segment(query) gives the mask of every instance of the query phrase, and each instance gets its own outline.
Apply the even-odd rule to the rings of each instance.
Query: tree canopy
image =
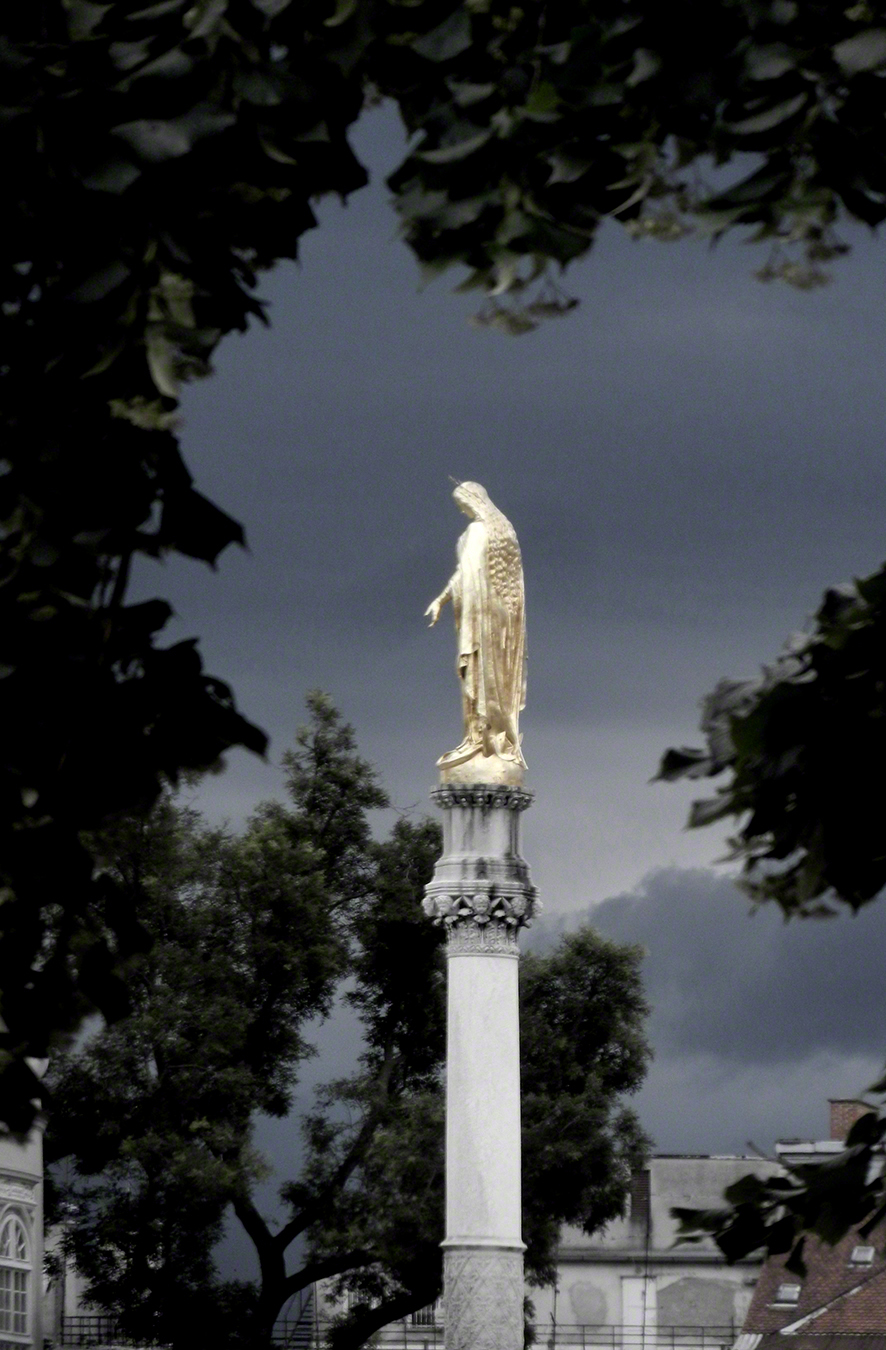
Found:
[[[834,918],[842,908],[856,912],[882,895],[886,883],[886,851],[883,846],[881,777],[886,747],[886,567],[871,576],[827,589],[809,632],[795,634],[779,657],[756,680],[723,680],[702,702],[702,724],[706,747],[671,749],[664,754],[658,776],[665,780],[727,777],[713,795],[693,803],[688,825],[698,828],[733,816],[739,823],[728,860],[743,864],[739,885],[757,904],[772,902],[789,918]],[[711,1234],[731,1261],[764,1247],[770,1254],[789,1253],[789,1268],[802,1274],[804,1238],[810,1233],[833,1245],[857,1224],[869,1233],[886,1215],[886,1175],[881,1164],[886,1131],[886,1076],[866,1089],[880,1101],[852,1127],[843,1152],[824,1161],[788,1166],[782,1175],[764,1179],[749,1175],[726,1190],[724,1207],[712,1211],[679,1211],[685,1235]]]
[[[282,1307],[320,1277],[335,1277],[352,1298],[332,1337],[338,1350],[359,1346],[380,1326],[434,1301],[442,1283],[443,1179],[444,933],[426,919],[419,903],[441,846],[437,822],[400,820],[383,842],[370,839],[366,812],[386,801],[370,768],[356,753],[351,732],[326,701],[312,699],[312,722],[285,760],[290,805],[264,804],[240,837],[204,829],[194,814],[163,797],[149,818],[123,822],[94,845],[125,887],[138,883],[150,900],[141,912],[154,943],[129,971],[131,1012],[51,1068],[54,1104],[46,1139],[69,1249],[98,1304],[120,1315],[130,1335],[182,1347],[210,1328],[216,1343],[265,1346]],[[640,1085],[649,1059],[637,948],[618,947],[586,929],[564,939],[549,955],[524,957],[522,975],[524,1222],[529,1278],[549,1280],[559,1227],[564,1220],[592,1231],[621,1211],[631,1170],[642,1162],[649,1143],[624,1098]],[[310,1045],[309,1021],[329,1012],[336,989],[358,1017],[364,1046],[355,1072],[324,1087],[303,1119],[304,1159],[301,1172],[280,1189],[286,1216],[276,1225],[264,1217],[254,1189],[268,1169],[252,1139],[257,1115],[285,1116]],[[215,1276],[211,1252],[227,1214],[232,1212],[253,1243],[262,1275],[256,1284],[232,1285]]]
[[[670,750],[663,757],[658,777],[667,780],[730,775],[714,796],[694,803],[688,824],[697,828],[729,817],[741,818],[741,827],[732,842],[731,860],[743,862],[742,888],[757,902],[775,901],[787,917],[828,917],[842,904],[855,911],[874,900],[886,885],[886,850],[883,845],[881,776],[886,746],[886,567],[871,576],[827,590],[810,631],[793,636],[782,655],[755,680],[723,680],[703,701],[702,730],[707,740],[707,748]]]
[[[39,1090],[27,1058],[42,1057],[95,1006],[111,1019],[127,1006],[121,969],[145,941],[136,904],[96,864],[81,837],[117,815],[148,808],[165,782],[215,763],[232,744],[263,752],[265,736],[236,710],[229,687],[204,672],[195,642],[162,645],[168,602],[127,603],[132,561],[178,553],[212,564],[243,528],[195,488],[175,431],[180,382],[207,374],[217,342],[264,314],[255,290],[260,270],[297,255],[299,237],[316,223],[311,202],[329,192],[345,196],[367,180],[346,136],[363,109],[380,98],[394,102],[411,139],[403,163],[388,181],[406,242],[428,274],[459,264],[484,298],[476,322],[519,334],[572,308],[552,274],[589,250],[603,219],[616,219],[638,238],[716,237],[748,226],[771,248],[759,274],[811,287],[845,246],[834,232],[842,217],[877,226],[886,212],[886,152],[882,135],[886,18],[881,4],[783,0],[700,0],[665,8],[648,0],[459,0],[38,0],[6,9],[0,31],[0,130],[6,189],[0,373],[3,381],[3,473],[0,479],[0,698],[7,735],[2,771],[0,949],[0,1098],[7,1127],[26,1129]]]

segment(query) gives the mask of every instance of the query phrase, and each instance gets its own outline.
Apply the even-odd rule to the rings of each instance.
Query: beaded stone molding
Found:
[[[448,809],[454,806],[477,807],[484,809],[506,808],[515,811],[527,810],[533,799],[533,793],[521,787],[504,785],[485,784],[467,785],[447,784],[432,790],[430,796],[443,809]]]

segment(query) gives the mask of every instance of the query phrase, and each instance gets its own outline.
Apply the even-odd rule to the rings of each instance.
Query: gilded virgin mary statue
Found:
[[[441,769],[453,768],[477,757],[494,757],[516,767],[525,768],[518,725],[519,713],[525,705],[526,673],[524,585],[520,549],[513,527],[479,483],[466,482],[457,484],[453,496],[460,509],[471,521],[457,543],[457,567],[445,588],[425,611],[433,627],[447,601],[452,601],[457,639],[457,672],[462,692],[464,735],[460,745],[436,761]]]

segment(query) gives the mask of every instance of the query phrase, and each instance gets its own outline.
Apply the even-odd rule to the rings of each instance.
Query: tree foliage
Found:
[[[692,228],[705,239],[748,226],[773,249],[760,274],[811,287],[823,279],[822,265],[846,248],[833,232],[841,217],[878,225],[886,211],[886,153],[882,134],[886,17],[882,4],[736,0],[665,7],[647,0],[459,0],[114,0],[38,0],[6,7],[0,31],[0,130],[6,194],[0,369],[3,383],[3,473],[0,479],[0,703],[7,735],[1,776],[0,1091],[7,1126],[26,1129],[38,1087],[28,1066],[95,1006],[111,1019],[126,1007],[120,970],[144,941],[133,900],[99,877],[81,837],[117,815],[148,808],[167,779],[214,764],[232,744],[262,752],[266,738],[236,711],[230,689],[205,673],[194,641],[162,646],[167,602],[127,603],[129,573],[140,558],[182,554],[214,565],[226,545],[243,542],[242,526],[194,487],[175,433],[180,382],[207,374],[217,342],[264,314],[255,292],[259,271],[296,253],[320,195],[346,195],[367,181],[346,137],[363,108],[382,97],[396,104],[411,140],[404,162],[389,181],[405,240],[429,274],[459,263],[486,298],[476,321],[517,334],[572,308],[551,274],[588,251],[604,218],[617,219],[638,238],[672,239]],[[54,906],[65,916],[49,933],[45,919]]]
[[[809,632],[794,635],[783,654],[754,681],[722,681],[703,701],[702,727],[707,747],[671,749],[663,757],[658,777],[669,780],[729,775],[713,796],[694,802],[688,824],[696,828],[733,816],[741,825],[731,843],[730,860],[742,862],[741,888],[757,903],[775,902],[787,918],[830,918],[844,906],[855,912],[882,895],[886,882],[880,783],[886,738],[886,567],[875,574],[826,591]],[[679,1212],[685,1234],[711,1233],[731,1261],[763,1247],[770,1253],[790,1253],[789,1268],[802,1273],[803,1244],[808,1233],[835,1244],[856,1224],[872,1231],[886,1213],[886,1180],[881,1163],[886,1129],[886,1077],[868,1090],[880,1096],[880,1106],[854,1124],[842,1153],[823,1162],[789,1166],[785,1174],[767,1180],[748,1175],[727,1190],[723,1209]]]
[[[314,1052],[304,1033],[307,1021],[329,1011],[337,982],[347,967],[353,897],[333,884],[349,855],[368,846],[368,828],[343,801],[339,817],[311,815],[294,789],[295,811],[271,804],[257,812],[240,838],[203,828],[193,814],[162,798],[148,819],[125,819],[92,845],[121,888],[137,893],[152,946],[127,974],[131,1013],[51,1067],[54,1107],[47,1138],[47,1159],[72,1158],[78,1178],[72,1189],[74,1254],[100,1305],[123,1310],[134,1335],[153,1334],[185,1344],[202,1315],[212,1270],[211,1253],[228,1203],[245,1201],[265,1167],[250,1143],[254,1115],[285,1116],[302,1061]],[[351,802],[366,808],[387,802],[370,768],[354,755],[351,731],[321,696],[311,696],[312,725],[300,731],[298,753],[289,759],[303,774],[352,779]],[[330,864],[316,837],[322,829],[330,847]]]
[[[755,681],[722,681],[703,703],[702,729],[707,738],[707,748],[670,750],[663,757],[659,776],[668,780],[730,774],[714,797],[695,802],[688,824],[699,827],[732,815],[743,819],[730,856],[743,862],[743,887],[758,902],[775,901],[787,916],[827,916],[841,903],[855,911],[876,898],[886,885],[886,849],[882,840],[882,795],[877,788],[886,750],[886,568],[869,577],[826,591],[811,631],[792,638],[785,653]]]
[[[710,1234],[731,1263],[763,1249],[770,1255],[788,1255],[785,1268],[805,1277],[804,1248],[810,1234],[833,1247],[854,1227],[863,1238],[870,1235],[886,1217],[886,1178],[883,1167],[883,1152],[886,1141],[886,1114],[882,1102],[886,1089],[886,1077],[870,1088],[881,1096],[881,1106],[855,1121],[848,1134],[844,1149],[822,1161],[791,1164],[768,1178],[746,1175],[725,1190],[723,1208],[708,1210],[677,1208],[673,1212],[680,1222],[681,1240],[691,1242]]]
[[[61,1188],[70,1250],[98,1303],[120,1314],[131,1335],[188,1345],[216,1295],[225,1315],[211,1322],[218,1344],[265,1344],[285,1302],[319,1278],[337,1276],[353,1308],[334,1330],[338,1350],[359,1346],[379,1326],[434,1301],[442,1279],[443,1179],[444,934],[427,921],[419,902],[441,846],[437,823],[399,821],[384,842],[370,838],[365,812],[386,799],[330,704],[314,697],[311,723],[286,761],[291,804],[261,807],[241,838],[204,830],[193,816],[163,799],[149,820],[128,822],[102,840],[102,855],[126,885],[138,881],[152,901],[145,920],[155,942],[131,973],[132,1013],[53,1066],[55,1108],[47,1136],[48,1157],[69,1167]],[[548,957],[526,957],[521,1010],[524,1045],[524,1182],[528,1271],[537,1280],[548,1278],[560,1221],[596,1228],[621,1209],[631,1168],[640,1163],[648,1142],[621,1097],[639,1087],[648,1058],[636,949],[616,947],[587,930],[568,938]],[[362,1024],[363,1050],[356,1072],[323,1088],[304,1122],[304,1167],[280,1192],[287,1214],[278,1227],[263,1218],[253,1192],[266,1167],[251,1141],[256,1114],[285,1115],[309,1046],[306,1022],[325,1013],[344,975],[343,994]],[[229,1206],[255,1245],[262,1279],[247,1289],[218,1284],[210,1255]]]
[[[753,226],[756,238],[775,245],[759,275],[809,287],[824,281],[823,264],[846,249],[832,229],[842,215],[874,225],[883,220],[884,158],[878,134],[883,115],[881,75],[886,53],[882,6],[735,0],[671,7],[620,0],[518,6],[487,0],[466,0],[431,35],[417,34],[412,49],[436,59],[417,96],[379,84],[399,101],[408,129],[421,137],[391,182],[409,243],[429,269],[461,261],[472,269],[468,281],[495,297],[520,292],[554,262],[562,267],[588,250],[603,219],[616,218],[637,238],[675,239],[691,230],[713,240],[735,226]],[[570,307],[554,291],[544,288],[530,304],[506,308],[493,301],[479,317],[509,332],[522,332]],[[712,167],[732,164],[728,185]]]
[[[590,1234],[621,1213],[631,1172],[641,1165],[650,1141],[639,1133],[636,1115],[622,1100],[640,1087],[651,1055],[643,1027],[648,1012],[639,977],[642,948],[611,943],[587,926],[564,937],[551,952],[543,956],[530,953],[521,957],[521,1065],[523,1137],[523,1215],[527,1270],[533,1284],[549,1283],[555,1276],[554,1260],[560,1226],[565,1222]]]

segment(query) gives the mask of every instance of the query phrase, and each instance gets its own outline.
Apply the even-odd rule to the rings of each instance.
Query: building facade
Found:
[[[43,1350],[42,1304],[43,1298],[43,1211],[42,1128],[37,1126],[23,1145],[8,1135],[0,1134],[0,1350]]]
[[[529,1291],[535,1305],[538,1338],[541,1343],[551,1334],[556,1342],[622,1346],[731,1345],[747,1314],[761,1261],[753,1258],[730,1267],[711,1240],[677,1246],[677,1223],[670,1213],[673,1207],[712,1208],[722,1206],[724,1188],[748,1173],[769,1174],[777,1168],[764,1159],[735,1156],[658,1155],[633,1177],[627,1214],[591,1237],[574,1228],[563,1228],[559,1250],[557,1280],[554,1286]]]
[[[566,1227],[561,1232],[555,1284],[527,1290],[535,1309],[534,1318],[537,1350],[552,1350],[558,1346],[587,1350],[722,1350],[733,1345],[747,1315],[762,1260],[756,1257],[729,1267],[711,1239],[675,1247],[678,1226],[671,1214],[672,1207],[713,1208],[723,1206],[723,1189],[751,1171],[763,1176],[779,1170],[777,1163],[750,1157],[658,1155],[633,1177],[626,1215],[590,1237],[578,1229]],[[431,1350],[442,1345],[442,1305],[436,1305],[385,1328],[377,1337],[380,1346],[410,1350]],[[320,1331],[343,1306],[331,1297],[332,1280],[318,1285],[315,1316]]]

